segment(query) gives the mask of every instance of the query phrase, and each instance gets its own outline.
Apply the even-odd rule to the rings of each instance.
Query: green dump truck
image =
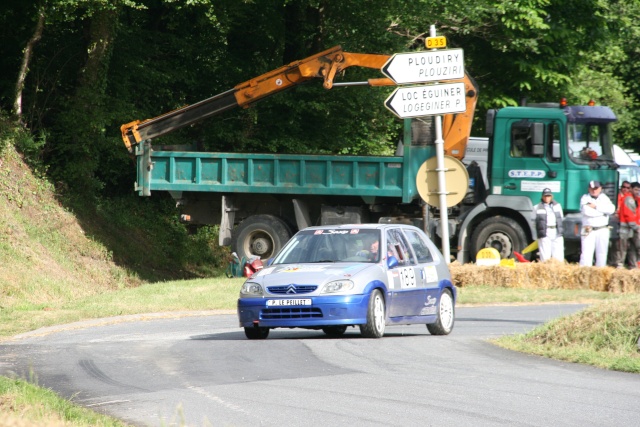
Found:
[[[332,87],[335,74],[349,66],[381,68],[390,56],[347,53],[336,47],[239,85],[227,92],[149,120],[127,123],[121,127],[124,143],[136,160],[137,174],[136,189],[142,197],[158,191],[168,191],[181,208],[181,220],[190,226],[220,225],[220,245],[229,245],[239,256],[271,258],[297,230],[311,225],[378,222],[410,222],[423,228],[437,241],[441,229],[438,208],[426,205],[418,192],[416,178],[423,163],[436,155],[434,137],[428,126],[431,119],[404,119],[404,132],[394,156],[368,156],[226,153],[163,150],[153,146],[155,138],[198,120],[250,103],[308,79],[321,78],[327,90]],[[444,153],[466,162],[470,177],[469,191],[460,203],[448,209],[450,245],[459,262],[473,261],[478,249],[495,246],[503,258],[512,257],[515,250],[519,252],[536,238],[532,212],[544,188],[551,188],[566,210],[565,234],[568,256],[579,250],[580,222],[578,201],[590,180],[601,180],[609,197],[615,200],[617,181],[616,164],[613,159],[610,124],[617,119],[609,107],[544,105],[490,110],[487,117],[487,138],[471,140],[482,147],[480,152],[469,155],[469,135],[478,92],[475,82],[465,73],[466,113],[444,116]],[[366,84],[374,86],[392,85],[391,80],[370,79]],[[449,179],[462,179],[457,174]]]

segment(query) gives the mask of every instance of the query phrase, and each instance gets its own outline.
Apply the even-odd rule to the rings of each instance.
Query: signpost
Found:
[[[464,78],[464,61],[462,49],[450,49],[446,50],[437,50],[409,53],[398,53],[393,55],[385,64],[381,69],[382,73],[391,79],[397,84],[407,84],[429,82],[437,82],[445,80],[455,80]]]
[[[432,85],[397,88],[385,101],[385,106],[400,118],[410,118],[434,115],[436,128],[436,154],[439,202],[441,219],[442,252],[447,263],[450,263],[449,231],[448,224],[446,179],[444,174],[447,170],[444,159],[444,141],[442,135],[442,114],[466,112],[465,88],[462,82],[441,84],[442,81],[463,79],[465,74],[463,49],[436,49],[446,47],[446,38],[436,35],[435,26],[431,24],[430,35],[426,40],[425,45],[430,51],[394,54],[381,68],[382,73],[399,85],[433,82]]]
[[[463,112],[466,110],[465,97],[465,90],[464,83],[450,83],[445,84],[405,87],[396,88],[394,92],[386,99],[385,106],[400,118],[407,118]]]

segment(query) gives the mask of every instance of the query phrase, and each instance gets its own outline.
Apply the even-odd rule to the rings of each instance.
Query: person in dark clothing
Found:
[[[553,258],[559,261],[564,261],[563,217],[563,213],[562,206],[553,199],[553,194],[549,188],[545,188],[542,193],[541,202],[534,209],[536,229],[538,240],[538,248],[540,261],[545,261]]]

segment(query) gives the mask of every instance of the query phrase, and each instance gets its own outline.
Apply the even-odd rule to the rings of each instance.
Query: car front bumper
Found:
[[[367,323],[368,295],[341,295],[339,296],[322,296],[308,297],[311,301],[311,305],[303,306],[267,306],[267,301],[281,298],[238,298],[237,312],[240,326],[245,327],[257,326],[274,328],[281,327],[302,327],[318,327],[334,325],[354,325]]]

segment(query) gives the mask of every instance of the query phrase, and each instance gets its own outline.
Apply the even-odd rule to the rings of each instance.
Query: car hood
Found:
[[[379,265],[366,263],[311,263],[307,264],[289,264],[266,267],[253,276],[252,280],[260,283],[266,286],[272,286],[285,285],[293,283],[300,284],[322,284],[333,280],[344,279],[350,279],[362,272],[369,269],[380,269]]]

